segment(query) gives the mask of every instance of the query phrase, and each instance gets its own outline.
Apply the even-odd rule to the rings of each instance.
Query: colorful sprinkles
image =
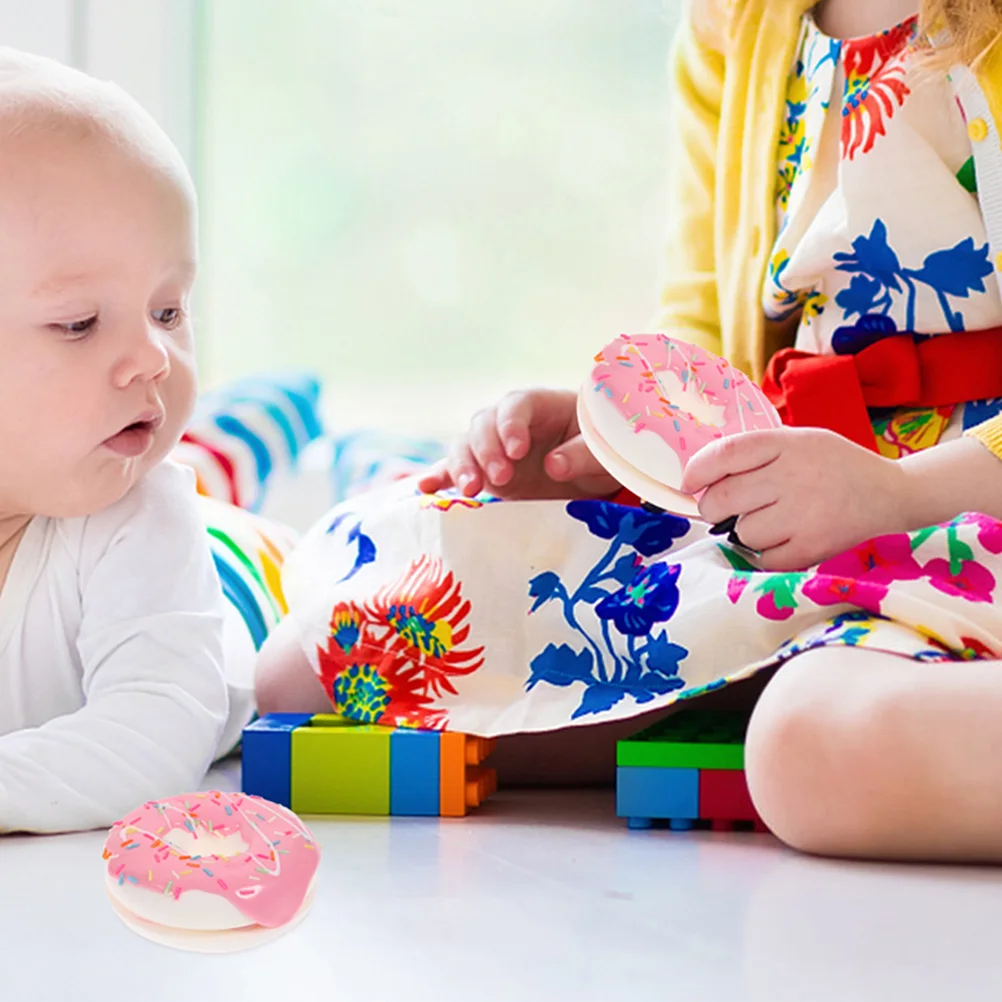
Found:
[[[713,440],[743,431],[781,426],[780,417],[758,386],[724,360],[696,346],[656,333],[636,335],[622,335],[594,356],[595,365],[592,372],[593,390],[609,399],[635,434],[648,429],[664,440],[678,456],[683,466],[688,457]],[[672,372],[681,384],[684,395],[695,394],[701,404],[722,408],[723,419],[720,424],[708,424],[691,411],[696,409],[684,399],[669,400],[659,373]]]
[[[257,797],[214,790],[160,801],[150,801],[111,828],[102,853],[109,875],[120,888],[127,882],[179,901],[184,890],[196,889],[226,897],[250,920],[266,926],[279,926],[290,919],[301,904],[317,868],[319,856],[313,836],[292,811]],[[239,835],[239,851],[212,852],[233,835]],[[246,884],[250,880],[261,881],[257,873],[268,878],[270,894],[259,893],[266,888]],[[199,843],[199,852],[190,852],[189,845]]]

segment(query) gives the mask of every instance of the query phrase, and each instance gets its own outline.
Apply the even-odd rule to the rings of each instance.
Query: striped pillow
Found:
[[[323,433],[320,411],[320,382],[313,376],[304,372],[243,378],[202,395],[190,424],[171,458],[194,469],[200,494],[253,511],[259,511],[273,477],[280,472],[294,469],[302,449]]]

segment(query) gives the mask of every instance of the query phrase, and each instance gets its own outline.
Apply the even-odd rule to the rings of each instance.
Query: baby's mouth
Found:
[[[162,416],[157,415],[153,417],[141,419],[131,423],[103,443],[106,447],[119,454],[129,458],[138,457],[147,451],[152,444],[156,430],[162,422]]]

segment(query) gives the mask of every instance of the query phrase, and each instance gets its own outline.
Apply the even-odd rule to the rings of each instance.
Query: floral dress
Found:
[[[914,64],[917,17],[872,37],[842,41],[826,37],[807,15],[787,92],[786,113],[780,133],[777,197],[778,234],[770,260],[762,301],[767,318],[781,322],[799,316],[795,347],[814,353],[843,353],[885,335],[905,331],[933,334],[1002,326],[1002,304],[977,195],[970,129],[947,77]],[[1002,411],[1002,398],[934,409],[886,411],[872,415],[880,451],[893,459],[950,438]],[[833,100],[839,113],[829,113]]]
[[[313,527],[284,565],[283,587],[302,645],[338,712],[360,721],[495,734],[545,730],[623,718],[699,695],[816,646],[862,646],[928,662],[1002,657],[1002,615],[995,601],[1002,567],[1002,524],[980,513],[965,513],[945,524],[877,538],[802,572],[772,573],[758,570],[740,552],[688,519],[601,500],[511,501],[418,493],[412,479],[348,498]],[[779,233],[762,296],[767,315],[797,325],[798,346],[814,352],[904,329],[930,334],[998,325],[1002,312],[973,183],[967,127],[945,81],[931,73],[917,81],[911,63],[912,21],[868,39],[832,41],[805,18],[777,160]],[[999,409],[997,400],[951,408],[872,415],[886,454],[897,456],[932,444]]]

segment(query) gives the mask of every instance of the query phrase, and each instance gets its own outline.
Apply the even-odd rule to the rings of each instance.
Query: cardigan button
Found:
[[[974,142],[981,142],[987,138],[988,134],[988,126],[986,122],[983,118],[974,118],[969,122],[968,129],[969,138]]]

